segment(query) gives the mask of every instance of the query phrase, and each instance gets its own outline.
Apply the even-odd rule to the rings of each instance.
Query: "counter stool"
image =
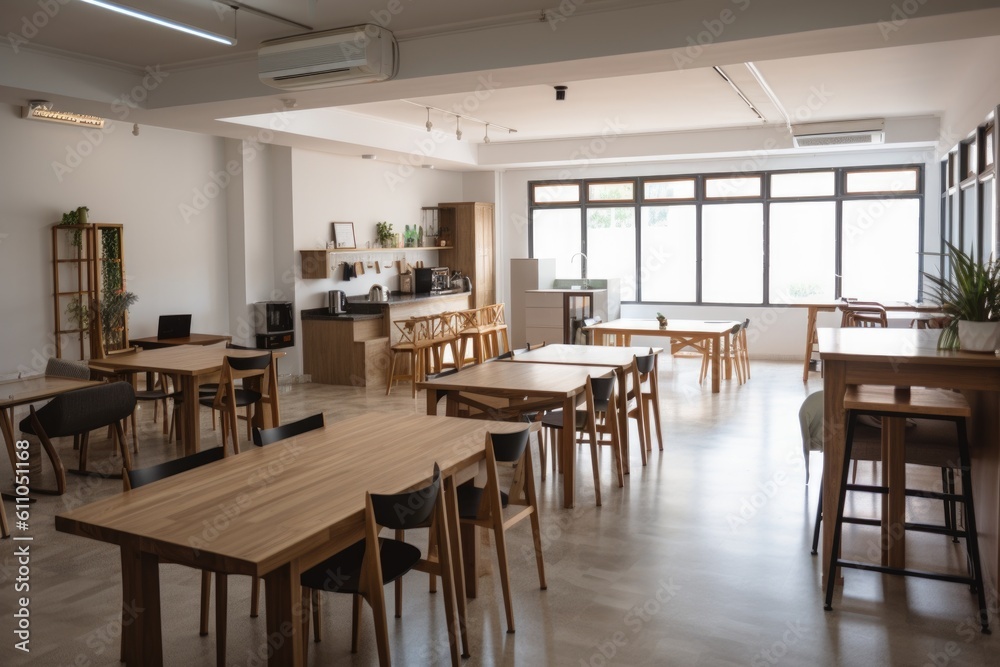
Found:
[[[471,351],[473,363],[482,363],[487,359],[498,354],[491,351],[490,338],[492,327],[490,322],[492,314],[488,307],[460,311],[455,313],[457,322],[456,326],[460,342],[460,357],[463,364],[469,361],[467,345],[471,345]]]
[[[390,367],[387,374],[386,395],[389,395],[394,383],[399,380],[410,380],[412,397],[416,398],[416,383],[422,380],[426,372],[424,366],[426,357],[425,352],[433,345],[430,318],[424,317],[416,317],[405,320],[394,321],[393,324],[399,333],[399,341],[390,347]],[[401,354],[407,356],[409,363],[409,373],[397,372],[397,356]]]
[[[839,568],[851,568],[967,584],[977,593],[982,633],[989,634],[989,619],[984,589],[972,492],[971,472],[966,421],[972,414],[968,404],[959,393],[945,390],[917,388],[899,388],[861,385],[848,387],[844,399],[847,420],[846,435],[834,533],[827,574],[825,609],[831,611],[834,590]],[[964,506],[965,528],[961,530],[955,521],[947,521],[945,526],[903,522],[903,529],[966,538],[969,572],[968,576],[909,569],[890,554],[889,562],[881,565],[842,559],[840,553],[843,523],[878,524],[875,520],[844,516],[846,491],[857,491],[887,495],[891,485],[905,487],[905,472],[897,479],[893,468],[905,470],[905,418],[928,419],[950,421],[955,423],[961,479],[961,493],[923,491],[904,489],[904,494],[892,494],[900,499],[910,496],[938,499],[948,503],[960,503]],[[888,455],[883,474],[884,485],[848,484],[848,475],[858,418],[861,414],[882,418],[883,437],[889,441]],[[893,514],[902,514],[904,507],[889,507],[894,501],[891,495],[883,504],[883,526]]]

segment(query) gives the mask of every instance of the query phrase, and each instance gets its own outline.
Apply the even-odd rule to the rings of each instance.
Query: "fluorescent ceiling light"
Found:
[[[102,0],[80,0],[83,2],[128,16],[139,19],[229,46],[236,45],[236,38],[218,34],[131,8]]]
[[[22,118],[48,121],[98,129],[102,129],[105,124],[105,119],[101,117],[70,112],[54,111],[48,101],[32,100],[28,106],[22,108]]]

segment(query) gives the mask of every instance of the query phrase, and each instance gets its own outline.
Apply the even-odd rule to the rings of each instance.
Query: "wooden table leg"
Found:
[[[132,542],[121,545],[123,597],[122,609],[123,613],[123,658],[127,665],[139,667],[163,667],[161,612],[160,605],[158,567],[159,561],[156,555],[142,552]]]
[[[197,453],[200,449],[200,421],[199,416],[200,406],[198,392],[199,383],[197,378],[191,375],[182,375],[181,380],[181,389],[183,396],[183,406],[181,430],[185,455],[191,455]]]
[[[823,523],[822,544],[820,552],[822,560],[822,581],[825,588],[830,551],[832,546],[842,470],[845,441],[844,423],[845,415],[843,400],[846,387],[846,367],[845,362],[830,360],[824,363],[824,445],[823,468]]]
[[[426,414],[433,416],[437,414],[438,393],[435,389],[429,388],[425,390],[426,410]]]
[[[889,487],[889,493],[882,496],[882,517],[881,530],[882,564],[890,567],[905,568],[905,419],[897,417],[883,417],[882,440],[882,484]]]
[[[13,428],[13,407],[0,409],[0,429],[2,431],[11,465],[12,472],[16,472],[17,468],[16,464],[17,458],[15,448],[15,438]]]
[[[284,565],[264,575],[268,646],[271,650],[268,664],[272,667],[301,667],[305,662],[304,658],[301,592],[300,569],[297,563],[293,562]]]
[[[720,344],[722,336],[718,336],[711,340],[711,362],[712,384],[712,393],[719,393],[721,382],[721,357]]]
[[[618,367],[616,370],[619,388],[618,395],[619,412],[618,427],[622,453],[622,470],[623,474],[629,474],[630,470],[628,416],[627,385],[627,378],[626,367]],[[641,402],[641,397],[637,397],[637,402],[639,409],[642,409]]]
[[[817,308],[813,306],[807,306],[807,319],[805,345],[805,349],[803,371],[803,382],[807,382],[809,377],[810,365],[814,337],[816,330]]]
[[[573,427],[575,421],[574,417],[576,408],[575,397],[569,397],[564,400],[563,409],[563,415],[564,421],[562,430],[563,468],[563,482],[564,508],[571,508],[575,507],[575,475],[576,465],[575,461],[576,453],[576,433]]]
[[[724,346],[723,344],[723,355],[725,378],[727,381],[732,379],[733,361],[731,351],[731,338],[728,334],[723,337]]]
[[[454,585],[454,593],[457,604],[462,645],[462,657],[469,657],[470,653],[467,631],[467,611],[466,588],[465,582],[471,567],[471,578],[476,579],[476,563],[474,559],[463,560],[463,552],[460,522],[457,503],[457,492],[454,477],[450,476],[444,479],[444,496],[446,508],[449,538],[451,542],[451,554],[450,563],[452,568]]]

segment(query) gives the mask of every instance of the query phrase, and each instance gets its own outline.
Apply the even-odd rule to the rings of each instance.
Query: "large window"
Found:
[[[687,175],[529,183],[532,258],[555,257],[557,278],[582,278],[582,262],[571,261],[575,252],[588,255],[588,278],[619,278],[624,302],[743,304],[781,304],[832,300],[842,296],[889,301],[918,299],[920,290],[923,175],[921,166],[896,166],[730,174]]]

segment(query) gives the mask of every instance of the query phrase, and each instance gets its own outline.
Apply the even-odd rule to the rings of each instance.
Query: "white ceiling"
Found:
[[[356,155],[372,151],[402,159],[425,134],[426,110],[400,100],[446,109],[518,131],[515,135],[493,127],[490,147],[483,146],[484,126],[466,119],[462,141],[454,139],[455,117],[431,111],[438,143],[448,142],[429,162],[461,169],[559,161],[558,158],[484,158],[505,146],[555,146],[560,140],[598,136],[614,127],[617,134],[652,136],[786,124],[782,108],[793,123],[849,119],[939,117],[953,100],[968,99],[978,84],[976,64],[1000,60],[1000,13],[979,14],[969,10],[1000,7],[1000,0],[956,0],[947,7],[925,5],[887,34],[881,16],[892,16],[894,3],[846,0],[834,7],[829,2],[794,0],[562,1],[549,10],[524,0],[453,2],[448,0],[363,2],[361,0],[246,0],[257,8],[319,30],[367,22],[385,23],[401,39],[400,79],[382,84],[292,94],[265,88],[256,81],[255,48],[263,40],[301,33],[303,29],[239,9],[234,19],[238,44],[231,48],[121,16],[76,0],[53,0],[57,15],[38,20],[39,0],[7,0],[0,4],[0,33],[28,36],[27,42],[16,46],[6,73],[0,66],[0,101],[22,105],[34,96],[57,100],[85,113],[102,113],[120,83],[114,77],[135,76],[146,67],[162,67],[172,75],[146,102],[128,115],[128,120],[225,136],[246,136],[239,126],[274,127],[270,113],[286,107],[285,99],[302,111],[284,112],[276,142]],[[233,34],[233,11],[210,0],[119,0],[120,3],[224,34]],[[736,11],[736,19],[704,48],[690,49],[703,27],[721,11]],[[764,117],[762,121],[710,65],[719,65]],[[496,75],[503,82],[485,94],[473,95],[478,77]],[[24,57],[16,47],[48,59],[45,68]],[[565,101],[555,101],[554,85],[569,86]],[[749,72],[751,61],[772,93],[772,97]],[[926,146],[938,132],[923,132]],[[58,64],[71,60],[81,73]]]

